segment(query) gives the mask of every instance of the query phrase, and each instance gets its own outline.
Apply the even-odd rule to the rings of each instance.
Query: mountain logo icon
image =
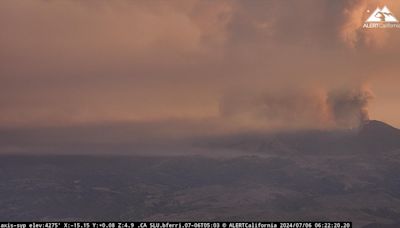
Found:
[[[394,16],[387,6],[385,6],[382,8],[377,7],[377,8],[370,16],[366,21],[367,23],[370,22],[383,22],[387,23],[394,22],[396,23],[399,22]]]

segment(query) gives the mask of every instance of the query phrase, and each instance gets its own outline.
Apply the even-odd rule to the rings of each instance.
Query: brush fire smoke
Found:
[[[220,103],[220,111],[222,116],[229,119],[237,124],[241,124],[254,127],[263,127],[284,129],[309,128],[353,128],[357,127],[363,122],[369,119],[368,110],[368,103],[373,97],[372,93],[366,87],[361,89],[339,90],[334,90],[330,91],[321,89],[309,90],[299,90],[290,92],[274,93],[267,92],[249,95],[248,93],[245,95],[238,93],[225,96]]]

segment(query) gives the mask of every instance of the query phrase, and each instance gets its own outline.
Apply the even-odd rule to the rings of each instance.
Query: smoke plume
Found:
[[[369,90],[362,88],[363,89],[340,90],[326,90],[322,89],[275,92],[270,92],[256,93],[243,95],[243,93],[230,94],[224,97],[220,104],[220,111],[222,116],[232,121],[236,124],[246,125],[252,127],[257,127],[273,129],[281,129],[316,128],[320,129],[325,128],[352,128],[357,127],[364,121],[369,119],[368,110],[368,103],[373,96]]]
[[[368,107],[368,103],[371,98],[372,100],[372,93],[367,90],[352,90],[348,91],[336,91],[330,92],[329,97],[328,95],[327,103],[332,113],[332,115],[336,124],[341,127],[355,127],[359,125],[363,122],[369,120]]]

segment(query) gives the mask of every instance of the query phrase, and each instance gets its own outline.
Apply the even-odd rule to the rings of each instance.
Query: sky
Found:
[[[400,20],[400,0],[311,0],[219,1],[199,0],[177,1],[79,0],[61,1],[39,0],[1,0],[0,8],[0,128],[32,129],[53,126],[79,127],[90,125],[127,123],[152,129],[149,134],[185,134],[176,132],[218,132],[247,129],[353,128],[368,118],[381,120],[400,128],[400,87],[400,29],[362,29],[364,22],[377,7],[386,5]]]

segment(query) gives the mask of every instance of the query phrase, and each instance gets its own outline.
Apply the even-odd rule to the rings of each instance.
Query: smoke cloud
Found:
[[[208,122],[213,119],[212,124],[249,125],[253,127],[302,128],[351,127],[366,118],[366,109],[370,98],[357,89],[343,90],[337,88],[356,88],[366,82],[371,83],[377,98],[372,108],[371,116],[398,125],[400,112],[396,98],[400,96],[399,85],[400,34],[398,29],[363,29],[362,24],[369,15],[367,11],[386,4],[396,17],[400,17],[399,2],[386,0],[373,1],[363,0],[333,0],[209,1],[194,0],[182,1],[83,1],[23,1],[1,0],[0,8],[0,127],[63,126],[122,122],[157,123],[172,120]],[[231,94],[231,90],[246,91]],[[174,121],[171,127],[178,124]]]
[[[247,125],[248,127],[288,129],[305,128],[352,128],[357,127],[364,121],[369,120],[368,107],[368,102],[373,98],[372,94],[368,89],[362,88],[363,89],[335,90],[327,90],[319,89],[309,90],[286,91],[271,93],[273,92],[249,93],[238,93],[225,96],[220,105],[221,115],[225,118],[229,119],[237,124]]]
[[[335,123],[339,126],[350,127],[355,127],[359,125],[363,122],[369,120],[368,103],[373,97],[372,93],[369,90],[366,89],[362,90],[336,91],[329,93],[327,101],[328,106],[331,111],[334,118]]]

